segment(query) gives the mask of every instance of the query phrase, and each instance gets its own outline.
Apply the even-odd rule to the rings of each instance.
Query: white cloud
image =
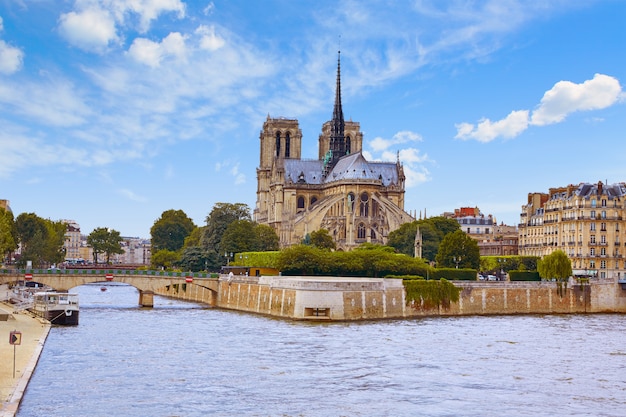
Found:
[[[204,25],[202,25],[197,28],[195,32],[201,36],[200,41],[200,48],[212,51],[219,49],[225,45],[225,40],[219,36],[215,32],[215,28],[213,25],[209,27]]]
[[[413,142],[421,142],[422,138],[419,134],[409,131],[400,131],[394,135],[391,139],[386,139],[379,137],[374,138],[373,140],[369,142],[370,147],[376,152],[385,150],[394,145],[403,144]]]
[[[128,54],[137,61],[152,67],[158,67],[165,58],[172,56],[180,59],[184,59],[186,55],[185,37],[177,32],[171,33],[159,43],[143,38],[139,38],[135,39],[129,49]]]
[[[118,22],[124,23],[126,17],[130,12],[138,15],[140,24],[138,29],[142,33],[147,32],[153,20],[156,20],[161,14],[173,12],[177,14],[180,19],[185,18],[185,4],[179,0],[100,0],[103,5],[111,10]]]
[[[483,142],[489,142],[499,137],[512,138],[517,136],[527,129],[530,125],[541,126],[562,122],[569,114],[579,111],[587,111],[604,109],[622,100],[624,96],[621,85],[616,78],[601,74],[595,74],[594,78],[578,84],[568,81],[557,82],[554,87],[545,93],[539,104],[529,118],[530,110],[513,111],[504,119],[494,122],[488,119],[483,119],[476,125],[465,122],[454,125],[457,129],[456,139],[467,140],[473,139]]]
[[[489,142],[498,137],[513,138],[528,128],[528,111],[526,110],[512,111],[506,118],[495,122],[485,119],[481,120],[476,126],[468,123],[461,123],[454,126],[458,129],[455,138],[463,140],[475,139],[481,142]]]
[[[102,52],[110,43],[118,40],[114,19],[108,11],[98,8],[90,8],[77,12],[73,11],[60,16],[59,21],[59,30],[62,36],[71,44],[82,49],[89,51]]]
[[[147,201],[146,198],[137,194],[131,190],[127,189],[118,189],[117,192],[121,195],[125,197],[129,200],[137,202],[143,202]]]
[[[432,162],[427,154],[421,154],[419,149],[412,147],[403,147],[399,146],[423,141],[422,136],[414,132],[408,131],[400,131],[393,135],[391,139],[386,139],[381,137],[377,137],[368,143],[373,151],[363,150],[363,155],[367,161],[396,161],[398,158],[403,165],[406,181],[407,189],[430,180],[430,174],[424,163]],[[389,149],[396,146],[398,150]],[[374,153],[378,154],[375,157]]]
[[[619,100],[622,89],[618,80],[613,77],[601,74],[595,74],[593,79],[587,80],[580,84],[576,84],[569,81],[561,81],[555,84],[553,88],[546,92],[543,97],[539,106],[532,112],[531,121],[531,125],[541,126],[561,122],[571,113],[578,111],[586,111],[603,109],[614,104]]]
[[[24,54],[23,51],[18,48],[10,46],[2,40],[0,40],[0,73],[8,74],[12,74],[20,70],[22,66]]]

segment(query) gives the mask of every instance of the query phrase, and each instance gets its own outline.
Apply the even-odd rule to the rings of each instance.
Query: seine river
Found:
[[[126,286],[108,286],[104,293],[94,285],[77,288],[81,298],[80,326],[52,329],[17,416],[408,416],[626,416],[626,321],[623,315],[436,318],[410,320],[323,324],[285,321],[205,307],[201,305],[155,297],[154,309],[139,309],[136,289]]]

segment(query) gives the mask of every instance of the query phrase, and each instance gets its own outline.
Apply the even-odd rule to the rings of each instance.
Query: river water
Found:
[[[524,316],[440,318],[342,323],[293,322],[210,308],[197,304],[156,297],[154,309],[139,309],[137,290],[126,285],[109,285],[104,293],[99,286],[88,285],[77,288],[81,301],[80,326],[52,328],[37,366],[16,416],[362,416],[626,416],[626,322],[623,315]]]

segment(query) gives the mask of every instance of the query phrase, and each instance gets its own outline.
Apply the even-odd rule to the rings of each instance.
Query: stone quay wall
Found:
[[[230,281],[224,276],[219,279],[218,293],[193,283],[172,285],[156,292],[160,295],[207,304],[222,308],[296,320],[356,320],[389,319],[435,316],[542,314],[613,313],[626,313],[626,291],[615,280],[598,281],[582,285],[569,284],[561,291],[555,282],[482,282],[454,281],[454,285],[461,289],[459,301],[446,306],[425,307],[419,302],[406,303],[406,296],[401,279],[322,277],[236,277]]]

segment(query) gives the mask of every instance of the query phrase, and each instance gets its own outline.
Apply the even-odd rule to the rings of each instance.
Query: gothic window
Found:
[[[379,206],[377,201],[373,199],[372,200],[372,217],[377,216],[380,214],[379,211]]]
[[[290,156],[290,133],[288,132],[286,133],[285,146],[285,158],[289,158]]]
[[[359,223],[358,227],[357,236],[358,239],[365,239],[366,237],[366,229],[364,224],[363,223]]]
[[[281,145],[280,136],[280,132],[277,132],[276,134],[275,149],[276,153],[275,155],[276,157],[280,157],[280,151]]]
[[[350,154],[351,152],[351,140],[350,136],[346,136],[346,154]]]
[[[311,197],[310,204],[311,205],[315,204],[317,202],[317,198],[318,197],[315,196]]]
[[[377,224],[374,224],[371,229],[370,234],[370,236],[373,241],[376,240],[376,234]]]
[[[368,194],[364,192],[364,193],[361,194],[360,199],[360,216],[365,217],[369,216],[369,198]]]
[[[304,209],[305,207],[305,200],[303,196],[299,196],[297,199],[297,209]]]

